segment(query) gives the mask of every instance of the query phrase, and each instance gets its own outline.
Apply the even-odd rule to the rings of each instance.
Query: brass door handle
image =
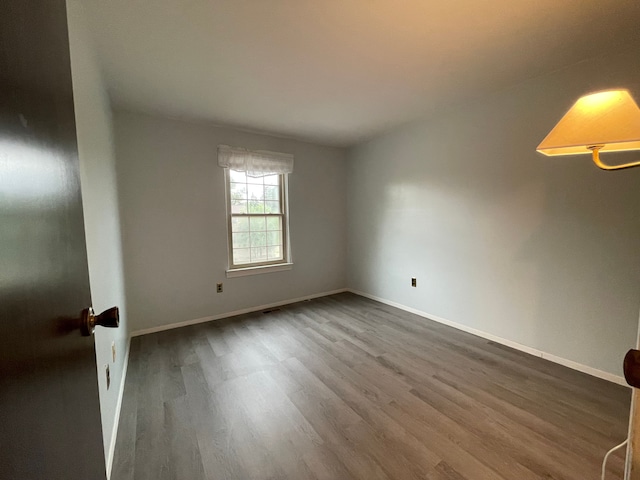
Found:
[[[95,329],[95,326],[98,325],[109,328],[117,328],[119,325],[119,311],[118,307],[112,307],[106,310],[97,316],[95,315],[92,306],[83,310],[80,329],[83,336],[89,336],[93,334]]]
[[[625,356],[623,364],[623,371],[625,379],[629,385],[636,388],[640,388],[640,351],[635,349],[630,349]]]

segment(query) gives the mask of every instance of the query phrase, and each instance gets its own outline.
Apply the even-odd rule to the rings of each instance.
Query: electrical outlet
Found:
[[[222,293],[223,291],[223,283],[217,283],[217,293]]]
[[[111,379],[110,376],[110,370],[109,365],[105,365],[106,369],[106,382],[107,390],[109,390],[110,386]]]
[[[417,287],[417,279],[415,278],[411,278],[411,286],[413,287]]]
[[[112,360],[114,364],[116,361],[116,348],[115,341],[112,341],[111,347],[112,355]]]

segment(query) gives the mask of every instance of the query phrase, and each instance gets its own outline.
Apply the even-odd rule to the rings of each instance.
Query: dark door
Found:
[[[80,191],[65,0],[0,0],[0,429],[0,480],[101,480],[106,479],[99,409],[94,337],[82,337],[77,329],[80,312],[91,304]]]

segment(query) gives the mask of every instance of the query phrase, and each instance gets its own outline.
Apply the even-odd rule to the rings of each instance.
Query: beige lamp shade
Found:
[[[591,154],[594,146],[600,151],[619,151],[640,149],[640,109],[627,90],[609,90],[586,95],[578,100],[538,146],[537,151],[549,156],[583,154]]]

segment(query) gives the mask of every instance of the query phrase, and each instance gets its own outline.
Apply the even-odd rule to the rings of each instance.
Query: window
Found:
[[[291,155],[260,151],[256,152],[227,146],[218,146],[218,162],[225,170],[229,243],[229,268],[227,275],[254,273],[262,273],[276,269],[290,268],[290,251],[288,243],[287,194],[287,174],[292,171],[293,159]]]
[[[230,256],[230,268],[238,268],[283,263],[287,261],[286,228],[286,182],[284,174],[273,174],[260,177],[252,177],[243,172],[227,170],[229,196],[228,201],[229,208]]]

